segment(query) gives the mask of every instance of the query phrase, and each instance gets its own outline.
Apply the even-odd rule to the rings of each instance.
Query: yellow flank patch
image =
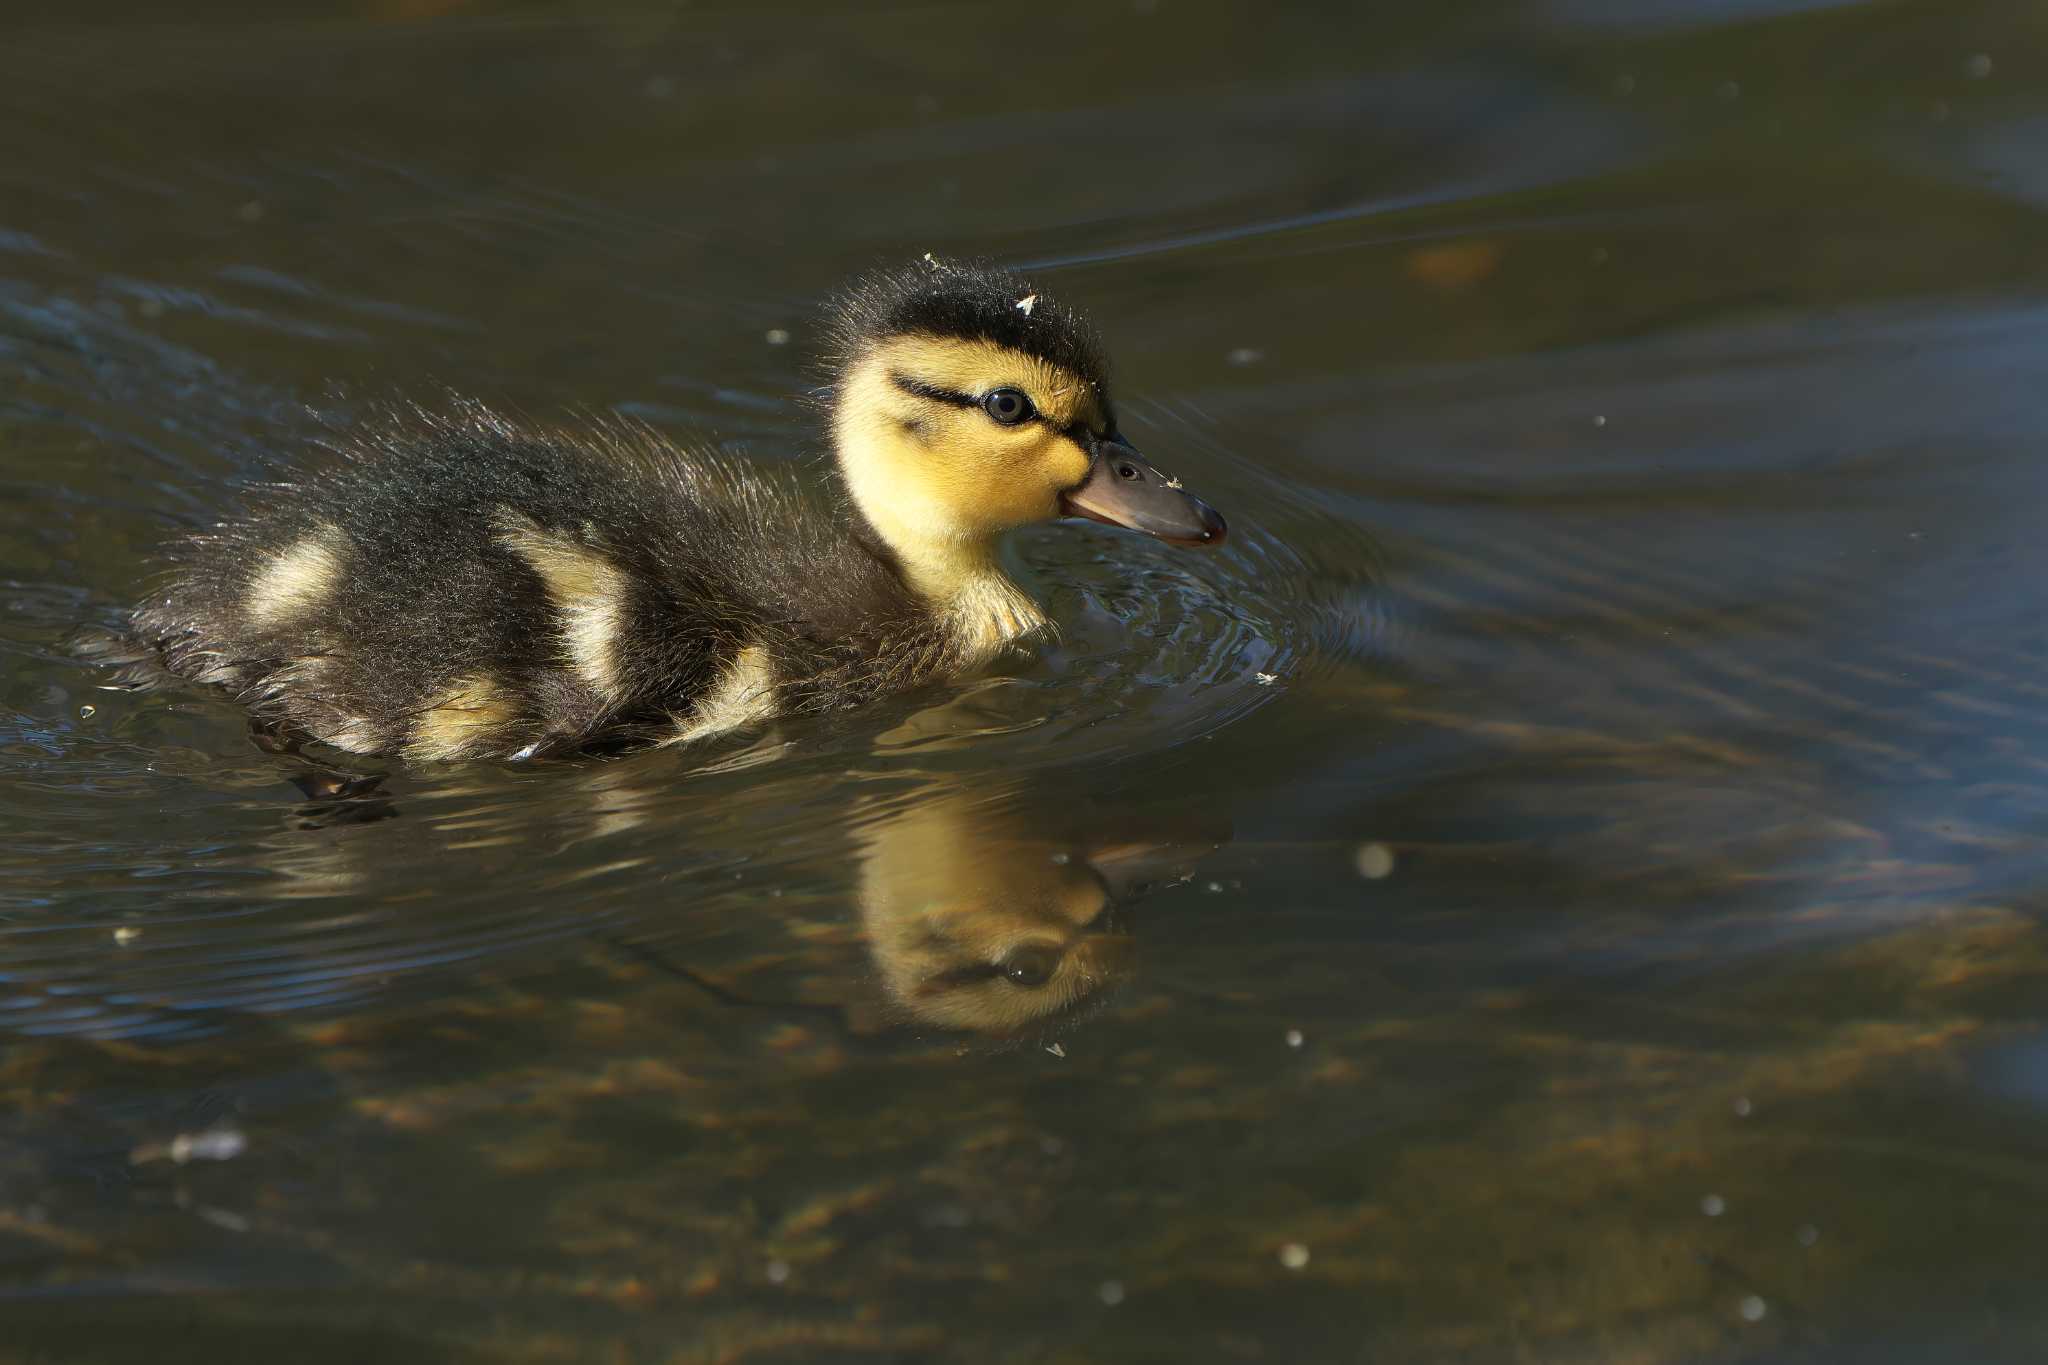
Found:
[[[622,571],[593,551],[560,534],[549,533],[507,509],[499,514],[500,541],[525,561],[541,579],[558,617],[563,649],[576,673],[602,698],[612,700],[618,688],[616,641],[622,618],[627,581]]]
[[[335,527],[323,527],[272,556],[255,574],[249,586],[245,607],[250,625],[265,630],[316,610],[326,602],[338,584],[345,557],[346,540]]]
[[[323,742],[347,751],[362,754],[375,754],[381,750],[381,739],[375,728],[364,718],[346,718],[317,735]]]
[[[501,730],[518,717],[519,705],[488,677],[477,676],[461,680],[449,688],[438,702],[418,715],[406,744],[406,756],[417,761],[441,761],[475,757],[489,749]]]
[[[666,743],[682,743],[751,725],[772,717],[777,710],[772,662],[765,648],[755,645],[741,647],[730,666]]]
[[[984,340],[911,335],[891,339],[877,346],[873,357],[892,371],[934,386],[979,397],[1002,387],[1020,388],[1057,428],[1079,423],[1099,433],[1106,419],[1100,394],[1091,383],[1060,365]]]

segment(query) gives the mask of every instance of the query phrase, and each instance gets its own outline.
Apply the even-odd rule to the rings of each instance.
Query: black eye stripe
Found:
[[[913,396],[960,407],[975,407],[980,405],[980,400],[973,395],[939,387],[892,370],[890,377],[893,384],[901,390]]]

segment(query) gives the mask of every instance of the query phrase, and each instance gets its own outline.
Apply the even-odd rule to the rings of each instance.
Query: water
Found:
[[[2048,25],[2016,4],[1490,0],[1281,13],[1203,2],[899,8],[360,0],[293,11],[216,1],[16,16],[0,53],[0,1265],[8,1359],[991,1361],[2024,1361],[2048,1352],[2048,1088],[2043,1048],[2048,550],[2041,549]],[[817,455],[800,407],[817,298],[851,270],[932,251],[1027,263],[1099,318],[1117,356],[1127,432],[1231,518],[1232,543],[1211,557],[1072,526],[1023,539],[1065,641],[1008,674],[708,748],[594,763],[329,771],[257,749],[231,707],[188,689],[119,693],[75,649],[146,591],[156,544],[217,514],[280,453],[395,396],[473,395],[548,419],[613,410],[777,462]],[[1025,989],[968,969],[1021,948],[1047,982]]]

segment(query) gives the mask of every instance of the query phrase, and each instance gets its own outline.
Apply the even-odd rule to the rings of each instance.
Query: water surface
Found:
[[[215,0],[15,17],[0,53],[0,1072],[0,1285],[8,1360],[975,1361],[2032,1361],[2048,1350],[2048,1114],[2045,476],[2048,343],[2048,21],[2015,4],[1495,0],[1284,11],[1221,4],[836,6],[365,0],[276,9]],[[708,747],[596,762],[401,770],[264,753],[231,706],[186,688],[114,692],[75,641],[118,628],[167,534],[206,523],[329,425],[453,390],[554,422],[613,411],[768,462],[817,459],[802,407],[819,298],[850,271],[931,251],[1022,263],[1098,317],[1113,347],[1128,434],[1231,517],[1231,544],[1205,557],[1081,526],[1021,538],[1065,638],[1004,674]],[[1042,987],[960,972],[1023,943],[1042,953]]]

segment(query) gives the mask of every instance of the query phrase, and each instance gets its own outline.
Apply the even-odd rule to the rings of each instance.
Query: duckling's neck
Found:
[[[959,668],[970,668],[984,664],[1021,639],[1049,628],[1050,621],[1032,595],[1018,581],[1019,574],[998,537],[971,539],[931,536],[860,509],[878,540],[889,549],[906,584],[939,619],[951,639]]]

